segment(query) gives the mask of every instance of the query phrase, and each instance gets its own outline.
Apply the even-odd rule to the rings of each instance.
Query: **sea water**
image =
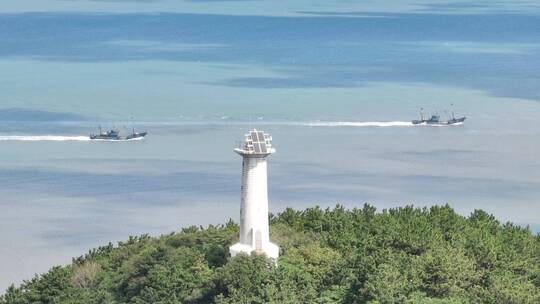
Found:
[[[475,209],[484,209],[504,221],[509,220],[539,231],[540,163],[540,91],[538,87],[540,62],[540,15],[535,1],[509,5],[491,2],[440,4],[425,1],[352,4],[346,1],[290,1],[288,6],[260,1],[47,1],[23,7],[17,0],[1,8],[0,21],[0,244],[0,289],[82,254],[89,248],[125,239],[130,235],[167,233],[189,225],[216,224],[239,218],[241,159],[231,150],[249,128],[257,128],[272,134],[277,152],[269,158],[269,200],[272,213],[291,207],[301,209],[317,205],[359,207],[368,202],[380,210],[404,205],[427,206],[447,203],[465,216]],[[150,132],[145,140],[124,142],[88,140],[88,134],[97,132],[99,126],[129,133],[132,129]],[[464,124],[440,127],[412,125],[411,120],[419,119],[421,107],[425,115],[468,116]]]

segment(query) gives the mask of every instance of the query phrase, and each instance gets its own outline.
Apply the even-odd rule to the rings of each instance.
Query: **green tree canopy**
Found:
[[[477,210],[467,217],[458,214],[448,206],[436,206],[429,208],[415,208],[411,206],[379,211],[368,205],[360,209],[347,209],[339,205],[334,208],[323,209],[318,207],[301,210],[287,209],[276,215],[270,215],[271,239],[280,245],[281,253],[277,264],[263,255],[240,255],[229,258],[228,247],[238,239],[238,225],[231,221],[224,225],[184,228],[179,232],[157,237],[143,236],[133,237],[116,245],[111,244],[91,250],[85,255],[74,259],[71,265],[53,268],[45,274],[36,276],[17,287],[10,286],[0,298],[0,304],[37,303],[303,303],[420,303],[431,304],[456,303],[540,303],[540,236],[532,233],[529,228],[507,223],[502,224],[485,211]]]

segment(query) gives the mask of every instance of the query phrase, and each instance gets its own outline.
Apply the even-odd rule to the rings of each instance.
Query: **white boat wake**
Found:
[[[0,135],[0,141],[90,141],[90,138],[86,136],[58,136],[52,135],[32,136],[28,136],[4,135]]]
[[[92,140],[87,136],[59,136],[51,135],[33,136],[25,135],[27,136],[19,135],[0,135],[0,141],[100,141],[115,142],[136,141],[143,140],[143,137],[130,139],[110,140],[112,139],[96,139]]]
[[[376,121],[356,122],[340,121],[342,122],[315,122],[301,123],[301,125],[317,127],[407,127],[414,126],[413,122],[401,121],[390,121],[384,122],[380,121],[380,122]]]
[[[426,124],[428,123],[414,124],[409,121],[367,121],[363,122],[359,121],[358,122],[350,121],[339,121],[335,122],[316,122],[294,123],[293,125],[307,126],[316,127],[411,127],[415,126],[420,127],[424,126],[427,127],[440,127],[455,126],[462,125],[462,122],[458,123],[450,124]]]

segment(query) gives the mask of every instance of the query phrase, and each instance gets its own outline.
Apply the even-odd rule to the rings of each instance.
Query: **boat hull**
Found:
[[[466,117],[462,117],[458,118],[453,118],[448,121],[447,124],[452,125],[450,124],[455,124],[464,122],[466,119]]]
[[[147,134],[147,132],[143,132],[139,133],[135,133],[131,134],[126,137],[126,140],[139,139],[140,139],[144,138]]]

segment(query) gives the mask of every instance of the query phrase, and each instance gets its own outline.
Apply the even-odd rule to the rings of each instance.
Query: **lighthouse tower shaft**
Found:
[[[279,247],[269,241],[268,208],[267,175],[267,163],[266,158],[275,151],[271,146],[271,138],[268,134],[255,130],[246,135],[245,143],[234,150],[243,157],[242,170],[241,201],[240,216],[240,242],[230,247],[230,252],[232,256],[242,252],[249,254],[252,252],[259,253],[263,253],[272,258],[276,259],[279,254]]]
[[[241,192],[240,231],[240,243],[248,245],[255,244],[259,241],[263,243],[269,242],[268,217],[267,175],[267,163],[264,157],[248,157],[243,157],[242,181]]]

